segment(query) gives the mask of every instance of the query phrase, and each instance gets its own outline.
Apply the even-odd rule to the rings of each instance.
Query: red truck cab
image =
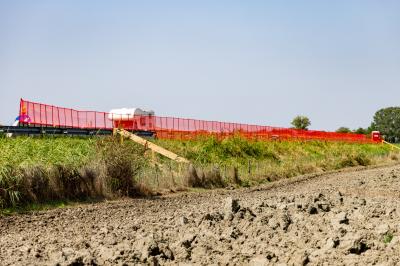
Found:
[[[381,142],[382,140],[381,133],[378,131],[373,131],[371,132],[372,140],[376,142]]]

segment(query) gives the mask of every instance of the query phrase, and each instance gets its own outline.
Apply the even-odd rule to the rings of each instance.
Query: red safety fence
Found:
[[[149,115],[120,115],[106,112],[86,111],[82,111],[27,101],[21,99],[20,104],[20,121],[26,124],[40,126],[94,129],[112,129],[116,127],[122,127],[127,130],[138,131],[149,131],[156,132],[156,136],[161,139],[192,139],[201,136],[208,136],[212,135],[221,138],[239,134],[247,138],[260,140],[283,139],[339,141],[369,143],[373,142],[371,138],[362,134],[342,133],[308,130],[301,130],[275,127],[223,122],[168,117],[164,117]]]

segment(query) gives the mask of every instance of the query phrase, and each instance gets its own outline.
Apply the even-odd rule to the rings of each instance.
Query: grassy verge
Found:
[[[37,138],[21,137],[19,138],[0,138],[0,209],[24,205],[62,200],[72,201],[83,200],[90,198],[114,198],[122,196],[142,195],[148,193],[135,178],[140,170],[148,164],[144,148],[131,142],[120,143],[112,138],[95,138],[91,139],[69,138]]]
[[[234,183],[235,179],[239,178],[242,185],[248,185],[272,181],[283,178],[287,178],[303,174],[321,172],[355,166],[366,166],[398,159],[397,151],[386,145],[311,141],[304,142],[296,141],[273,141],[269,142],[251,141],[238,137],[233,137],[221,141],[211,138],[186,141],[164,140],[157,140],[158,144],[187,158],[195,164],[197,169],[203,169],[212,166],[220,170],[225,180]]]
[[[57,208],[64,208],[67,206],[73,205],[76,203],[63,200],[56,200],[54,201],[44,202],[38,203],[34,202],[16,206],[8,207],[1,209],[1,213],[4,215],[9,215],[17,213],[24,213],[34,211],[39,211],[52,209]]]
[[[112,138],[81,138],[53,137],[39,138],[19,137],[17,138],[0,138],[0,210],[6,211],[44,208],[48,205],[91,199],[111,198],[152,194],[152,190],[169,189],[175,190],[187,187],[202,187],[209,188],[226,186],[230,184],[245,186],[287,178],[301,174],[319,172],[353,166],[377,164],[381,162],[399,159],[397,153],[388,146],[372,144],[355,144],[312,141],[308,142],[278,141],[265,142],[249,141],[236,136],[222,141],[212,138],[207,138],[189,141],[155,140],[156,143],[190,160],[195,167],[188,167],[151,154],[142,147],[127,140],[122,143]]]

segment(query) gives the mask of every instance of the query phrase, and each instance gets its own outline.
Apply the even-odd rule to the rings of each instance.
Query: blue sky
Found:
[[[313,129],[334,130],[341,126],[354,128],[369,125],[376,110],[383,107],[400,105],[400,1],[339,0],[335,1],[94,1],[0,1],[0,123],[11,123],[17,114],[19,98],[76,108],[104,111],[119,107],[140,107],[152,109],[159,115],[239,122],[288,127],[293,117],[299,114],[310,116]]]

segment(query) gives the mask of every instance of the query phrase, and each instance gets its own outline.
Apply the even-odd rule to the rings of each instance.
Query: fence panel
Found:
[[[105,129],[110,129],[121,126],[128,130],[155,131],[158,138],[165,139],[192,139],[203,135],[214,136],[220,139],[237,134],[250,139],[261,140],[288,140],[286,139],[301,140],[343,141],[350,142],[373,143],[372,139],[365,135],[361,134],[328,132],[309,130],[301,130],[275,127],[243,124],[192,119],[177,118],[173,117],[126,115],[117,115],[104,112],[86,111],[79,111],[71,109],[27,101],[21,99],[20,106],[20,116],[24,115],[29,117],[29,124],[44,126],[72,128]]]

